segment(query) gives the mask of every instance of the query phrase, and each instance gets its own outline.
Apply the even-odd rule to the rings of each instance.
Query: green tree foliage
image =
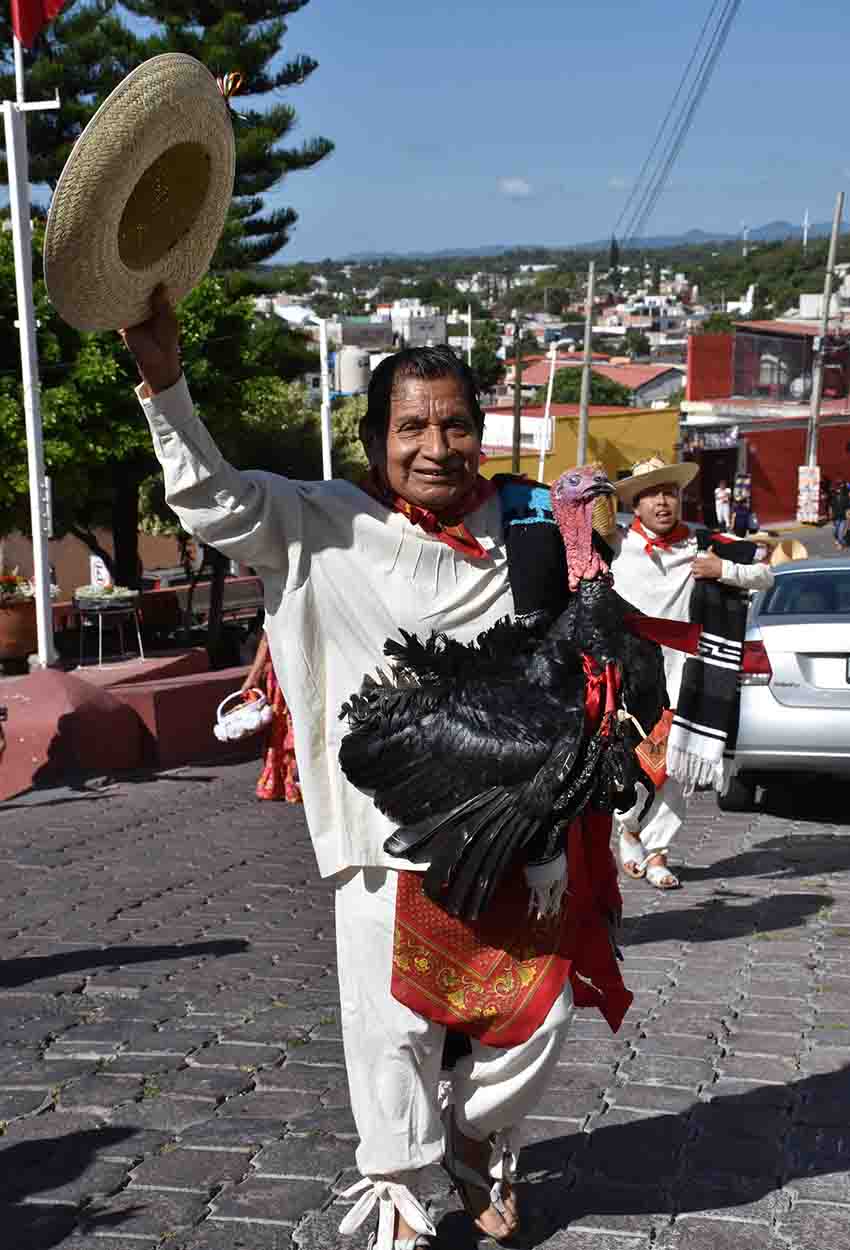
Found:
[[[217,77],[236,70],[243,75],[246,105],[234,100],[237,161],[235,200],[214,262],[216,268],[240,268],[266,259],[284,247],[298,215],[290,207],[268,209],[263,198],[292,172],[312,167],[333,151],[333,143],[320,136],[293,147],[285,145],[298,123],[294,108],[280,94],[305,82],[318,66],[308,55],[280,62],[279,55],[288,32],[287,19],[304,7],[308,0],[243,0],[237,5],[225,0],[124,0],[123,7],[153,24],[151,34],[136,35],[122,22],[116,0],[70,0],[59,17],[42,31],[27,59],[29,97],[49,98],[59,91],[62,109],[29,115],[32,182],[54,186],[76,138],[100,104],[127,72],[148,57],[171,50],[195,55]],[[14,98],[6,6],[0,27],[3,37],[0,88],[6,98]],[[273,102],[263,109],[252,103],[265,97]]]
[[[118,581],[133,584],[137,576],[139,524],[157,525],[166,515],[153,487],[140,488],[150,477],[160,478],[147,427],[133,392],[136,370],[117,334],[79,335],[60,322],[48,301],[40,273],[41,230],[34,240],[35,300],[39,326],[45,459],[54,484],[54,516],[57,533],[72,533],[106,560]],[[256,467],[308,478],[321,475],[318,410],[308,404],[306,390],[281,378],[280,342],[291,349],[290,367],[316,360],[305,341],[280,325],[256,322],[250,298],[233,300],[223,279],[208,277],[181,305],[184,368],[200,412],[227,456],[241,467]],[[11,237],[0,232],[0,533],[28,528],[26,451],[15,320],[14,274]],[[95,531],[102,526],[112,530],[115,556],[100,547]]]
[[[631,326],[627,331],[623,339],[623,346],[624,354],[632,356],[649,356],[651,352],[651,344],[647,335],[643,332]]]
[[[32,51],[24,51],[27,97],[33,100],[51,100],[59,91],[61,109],[30,112],[27,117],[31,182],[53,188],[78,136],[99,105],[129,71],[147,58],[146,41],[129,30],[118,15],[116,0],[68,0],[61,14],[39,33]],[[9,5],[0,6],[0,91],[3,99],[15,99]],[[7,178],[5,161],[0,169],[3,183]]]
[[[703,321],[700,326],[700,332],[708,334],[722,334],[733,333],[735,326],[735,322],[732,316],[726,313],[717,312],[712,314]]]
[[[473,327],[473,336],[475,340],[471,355],[471,366],[480,390],[486,393],[502,382],[505,374],[505,366],[503,361],[496,353],[501,344],[501,336],[497,322],[487,320]]]
[[[332,455],[333,474],[358,483],[368,470],[368,459],[359,435],[360,422],[365,415],[367,407],[367,396],[357,395],[336,400],[331,413],[333,442]]]
[[[608,405],[618,407],[629,407],[632,403],[632,396],[628,388],[593,371],[591,376],[590,403],[594,405]],[[552,403],[577,404],[580,399],[582,369],[576,365],[556,370],[553,386]],[[546,388],[542,388],[538,396],[538,403],[545,403]]]
[[[523,331],[520,336],[519,350],[523,358],[528,355],[540,356],[541,352],[541,347],[535,335],[528,331]],[[511,344],[506,349],[506,357],[512,359],[516,356],[516,344]]]

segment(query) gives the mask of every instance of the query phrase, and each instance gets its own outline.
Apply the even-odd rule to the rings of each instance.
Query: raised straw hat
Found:
[[[199,61],[185,54],[171,53],[151,58],[128,75],[100,107],[76,143],[56,187],[48,217],[44,249],[44,270],[49,296],[63,319],[80,330],[111,330],[134,325],[149,317],[152,291],[162,283],[175,303],[195,287],[207,270],[221,234],[232,196],[235,170],[235,145],[229,107],[215,78]]]
[[[613,483],[620,501],[629,508],[637,495],[654,487],[669,483],[675,484],[683,488],[692,482],[699,472],[699,466],[693,462],[681,462],[667,465],[660,456],[655,456],[647,460],[635,464],[631,476]]]
[[[769,563],[775,567],[787,562],[791,562],[808,558],[808,550],[802,542],[794,538],[784,539],[777,543],[772,552]]]

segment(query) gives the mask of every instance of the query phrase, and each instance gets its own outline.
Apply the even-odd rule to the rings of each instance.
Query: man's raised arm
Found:
[[[186,530],[229,557],[252,566],[285,571],[301,564],[302,510],[297,485],[267,473],[239,471],[226,461],[195,411],[182,371],[179,348],[179,326],[166,292],[161,288],[154,294],[150,319],[120,333],[137,362],[143,382],[137,392],[152,432],[155,452],[164,472],[166,500]]]

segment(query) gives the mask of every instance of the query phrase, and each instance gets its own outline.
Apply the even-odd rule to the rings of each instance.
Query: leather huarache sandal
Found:
[[[658,858],[658,851],[647,856],[641,865],[645,872],[647,883],[660,890],[674,890],[680,888],[681,882],[669,869],[666,862],[666,857],[661,864],[650,864],[649,859]]]
[[[646,874],[645,863],[646,853],[640,838],[636,835],[626,832],[621,832],[619,836],[619,857],[622,870],[627,876],[635,880],[641,880]]]
[[[510,1185],[511,1176],[507,1176],[502,1180],[483,1175],[471,1167],[460,1158],[457,1147],[457,1127],[452,1117],[447,1115],[445,1123],[445,1146],[442,1166],[448,1175],[465,1211],[469,1215],[479,1232],[497,1242],[511,1241],[517,1234],[520,1225],[516,1213],[509,1210],[505,1204],[505,1194],[503,1188],[506,1179]],[[470,1200],[469,1187],[483,1191],[488,1195],[489,1203],[503,1221],[507,1231],[500,1235],[486,1229],[481,1222],[482,1211],[476,1212]]]

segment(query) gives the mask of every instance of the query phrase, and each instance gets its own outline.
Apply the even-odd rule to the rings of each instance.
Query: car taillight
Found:
[[[768,653],[762,641],[750,641],[744,643],[741,676],[741,685],[768,685],[773,675]]]

